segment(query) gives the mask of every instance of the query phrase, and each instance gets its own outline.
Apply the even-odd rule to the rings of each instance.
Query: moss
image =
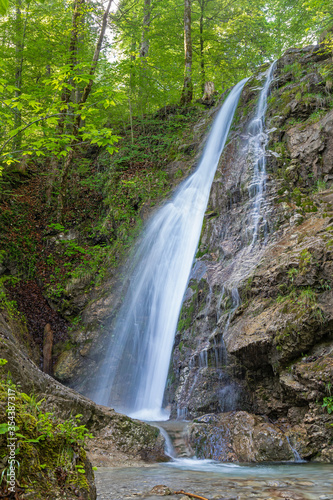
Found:
[[[208,283],[203,279],[199,282],[194,280],[190,282],[189,286],[194,292],[192,296],[188,301],[184,302],[181,310],[180,317],[177,328],[178,331],[183,332],[190,328],[196,315],[205,308],[205,301],[209,288]]]
[[[310,251],[306,249],[304,249],[300,254],[299,267],[301,274],[305,274],[307,271],[312,262],[312,255]]]

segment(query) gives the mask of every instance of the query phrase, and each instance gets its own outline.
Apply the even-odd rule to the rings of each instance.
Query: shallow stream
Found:
[[[247,464],[241,465],[215,462],[210,460],[182,459],[176,459],[172,462],[144,467],[118,468],[100,468],[95,473],[98,496],[97,500],[117,500],[141,498],[142,499],[159,500],[163,497],[148,493],[155,485],[165,485],[174,491],[182,490],[202,496],[212,500],[246,500],[250,499],[281,500],[333,500],[333,464],[296,463],[264,464],[257,465]],[[183,495],[169,495],[164,498],[172,500],[180,500]]]

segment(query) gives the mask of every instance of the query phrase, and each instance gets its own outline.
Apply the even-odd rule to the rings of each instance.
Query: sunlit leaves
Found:
[[[6,14],[7,10],[8,10],[9,4],[8,0],[0,0],[0,15],[2,15]]]
[[[72,27],[72,2],[59,0],[38,2],[22,3],[22,20],[25,26],[22,65],[22,88],[17,88],[16,80],[17,66],[16,42],[23,34],[17,31],[14,3],[8,6],[7,0],[0,0],[0,13],[7,12],[0,20],[2,39],[0,46],[0,150],[6,162],[12,162],[22,154],[66,157],[74,140],[73,129],[76,118],[80,115],[83,122],[76,138],[79,145],[90,143],[113,150],[116,138],[106,124],[117,124],[126,133],[132,116],[143,116],[171,103],[178,103],[182,86],[184,61],[183,32],[183,2],[176,0],[155,0],[152,4],[152,14],[149,29],[149,57],[139,58],[142,37],[144,0],[121,0],[109,26],[112,34],[105,42],[89,99],[83,107],[79,103],[79,97],[92,77],[89,72],[100,20],[100,12],[95,4],[85,4],[85,19],[79,30],[80,39],[75,62],[69,58],[69,43]],[[193,81],[196,99],[202,96],[202,81],[213,81],[217,90],[221,92],[252,72],[255,67],[280,55],[289,45],[301,45],[314,38],[317,31],[327,26],[333,14],[332,3],[328,0],[236,0],[192,0]],[[22,137],[20,151],[13,151],[14,139],[19,132]],[[15,118],[19,112],[22,119],[21,126],[17,128]],[[59,119],[62,123],[61,134],[58,127]]]

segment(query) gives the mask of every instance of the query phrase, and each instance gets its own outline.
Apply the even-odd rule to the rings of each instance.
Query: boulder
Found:
[[[290,445],[286,436],[277,426],[270,423],[263,417],[241,411],[201,417],[193,422],[190,428],[190,443],[198,458],[212,459],[224,462],[249,462],[280,461],[293,460],[294,456]]]

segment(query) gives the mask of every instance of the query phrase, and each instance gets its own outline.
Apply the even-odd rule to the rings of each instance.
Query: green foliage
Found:
[[[10,382],[0,382],[0,404],[1,420],[7,420],[4,411],[7,401],[8,387],[15,389],[15,419],[16,425],[15,434],[17,438],[16,445],[16,455],[17,461],[16,478],[20,485],[25,488],[26,493],[34,494],[35,499],[45,499],[51,489],[55,495],[60,485],[63,492],[73,486],[88,490],[88,484],[85,476],[86,472],[84,466],[86,454],[83,448],[87,439],[92,437],[90,433],[85,426],[80,424],[82,415],[77,415],[64,421],[62,421],[52,413],[43,411],[42,406],[45,400],[38,400],[35,395],[29,395],[21,392]],[[7,441],[3,440],[0,446],[1,456],[6,457],[8,453],[6,447]],[[8,423],[0,424],[0,434],[6,435],[8,428]],[[55,479],[60,470],[63,480],[61,484]],[[1,479],[6,479],[5,473]]]
[[[324,397],[322,407],[326,409],[329,414],[332,414],[333,412],[333,397],[331,393],[332,384],[331,383],[327,383],[329,384],[326,384],[326,390],[328,394],[328,396]]]
[[[47,226],[53,229],[58,232],[62,232],[65,231],[65,227],[62,224],[58,223],[52,223]]]
[[[288,270],[288,276],[292,283],[293,283],[294,279],[298,276],[299,272],[299,269],[293,268],[292,268]]]
[[[310,251],[306,249],[304,249],[300,254],[299,267],[302,274],[304,274],[311,263],[312,261],[312,255]]]
[[[301,303],[308,307],[313,306],[317,304],[317,296],[315,292],[309,287],[308,288],[302,289],[298,298]]]
[[[0,127],[4,140],[1,147],[3,159],[7,164],[15,163],[21,155],[66,157],[72,149],[76,131],[81,143],[96,144],[113,152],[117,137],[108,124],[122,121],[125,129],[134,116],[141,116],[179,100],[183,78],[183,4],[174,0],[152,3],[149,30],[149,51],[147,57],[140,57],[143,26],[144,0],[133,1],[123,0],[113,16],[112,31],[112,57],[108,56],[109,44],[107,40],[94,79],[94,86],[88,101],[81,104],[79,98],[84,88],[91,81],[90,67],[97,36],[95,27],[100,21],[99,6],[79,7],[84,18],[77,60],[73,61],[69,52],[72,23],[71,9],[57,0],[51,4],[39,3],[22,4],[20,14],[12,5],[0,23],[4,38],[3,45],[0,49],[2,75],[0,79],[0,90],[2,103]],[[313,5],[301,15],[283,0],[276,2],[240,0],[236,6],[223,0],[204,0],[192,3],[192,34],[193,54],[192,75],[195,94],[201,98],[204,81],[213,81],[218,91],[225,90],[252,71],[257,66],[281,53],[282,49],[298,40],[304,43],[310,39],[317,21],[326,18],[321,9],[315,17]],[[82,116],[78,131],[74,130],[73,117]],[[0,14],[8,8],[7,0],[1,0]],[[297,77],[299,70],[296,66],[291,68]],[[59,132],[59,120],[64,121]]]
[[[326,182],[322,180],[318,179],[315,186],[314,191],[316,193],[320,192],[326,189]]]
[[[14,284],[18,281],[18,278],[5,276],[0,278],[0,308],[5,310],[8,315],[10,319],[18,319],[24,323],[25,323],[25,319],[24,315],[19,312],[16,301],[9,299],[5,287],[6,282]]]
[[[333,412],[333,396],[323,397],[323,402],[322,407],[326,409],[329,414],[332,414]]]
[[[282,70],[283,73],[286,73],[291,72],[293,76],[294,79],[297,80],[300,78],[304,70],[302,67],[302,65],[297,61],[294,62],[294,63],[287,65],[284,66]]]
[[[0,15],[4,15],[5,14],[7,10],[9,5],[9,1],[7,0],[0,0]]]

